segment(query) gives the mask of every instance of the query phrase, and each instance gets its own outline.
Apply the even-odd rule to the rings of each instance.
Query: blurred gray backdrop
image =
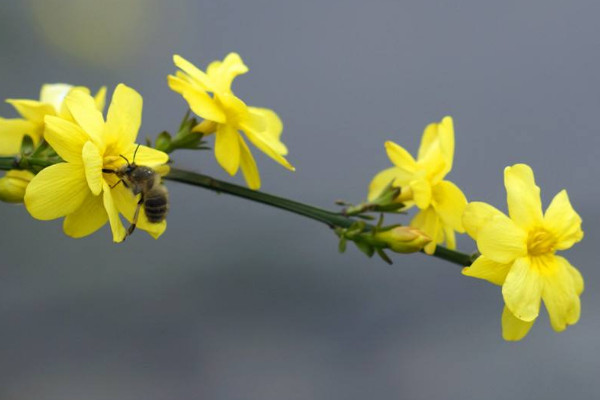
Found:
[[[456,159],[449,178],[461,186],[470,200],[485,200],[505,210],[502,170],[507,165],[524,161],[533,167],[545,204],[564,187],[584,221],[585,239],[566,255],[587,279],[581,321],[560,335],[551,331],[545,312],[524,342],[507,344],[501,337],[502,300],[499,287],[461,276],[459,267],[423,255],[395,256],[393,267],[353,250],[339,256],[333,233],[317,223],[261,205],[170,182],[171,208],[168,231],[156,242],[140,230],[124,244],[114,245],[107,227],[90,237],[75,241],[63,235],[60,221],[34,221],[22,207],[0,204],[0,400],[181,399],[590,399],[600,397],[600,308],[598,254],[598,176],[600,88],[600,4],[596,1],[316,1],[289,1],[30,0],[0,5],[0,98],[35,98],[44,82],[67,82],[96,87],[124,82],[140,91],[146,101],[141,137],[176,128],[187,105],[166,86],[166,75],[175,71],[170,57],[177,52],[202,67],[232,51],[240,52],[251,72],[235,81],[234,91],[249,104],[274,108],[285,122],[283,138],[298,172],[291,174],[254,149],[266,191],[329,208],[338,197],[357,202],[364,198],[371,176],[389,165],[382,143],[391,139],[416,152],[423,126],[448,114],[456,120]],[[175,153],[176,165],[225,178],[211,153]],[[0,105],[0,116],[15,116],[8,104]],[[460,249],[474,251],[474,243],[463,237]]]

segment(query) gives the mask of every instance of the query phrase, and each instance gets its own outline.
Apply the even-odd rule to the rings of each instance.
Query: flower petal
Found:
[[[66,98],[65,103],[75,121],[90,137],[103,152],[104,140],[104,135],[105,123],[101,112],[96,107],[96,102],[90,95],[78,90],[72,90]]]
[[[255,161],[247,145],[241,135],[238,135],[239,139],[240,147],[240,166],[245,179],[250,189],[256,190],[260,189],[261,183],[259,172]]]
[[[79,126],[72,122],[57,117],[49,116],[45,120],[46,123],[45,138],[48,142],[61,158],[70,163],[82,163],[82,151],[84,144],[90,140],[89,135]]]
[[[140,165],[148,166],[154,168],[167,163],[169,160],[169,155],[166,153],[144,145],[140,145],[133,143],[121,154],[133,163]]]
[[[398,167],[391,167],[380,172],[374,177],[369,186],[368,196],[368,200],[372,200],[378,197],[381,192],[392,182],[394,187],[402,187],[408,184],[413,175]]]
[[[114,143],[113,147],[117,152],[135,142],[141,124],[143,104],[143,100],[140,94],[133,89],[123,84],[119,84],[115,90],[109,108],[106,120],[106,133],[111,139],[110,141]]]
[[[57,113],[59,112],[65,99],[68,94],[73,88],[71,84],[58,83],[56,84],[44,84],[41,89],[40,94],[40,100],[42,103],[51,104]]]
[[[430,124],[425,128],[418,154],[418,161],[431,166],[441,164],[441,166],[435,175],[435,179],[442,179],[452,168],[455,144],[454,139],[454,132],[453,121],[450,116],[446,116],[438,123],[434,123]],[[434,161],[439,158],[442,162]]]
[[[544,216],[544,227],[553,234],[557,238],[556,250],[564,250],[570,248],[573,244],[582,240],[584,234],[581,228],[582,219],[573,208],[570,202],[566,190],[561,190],[553,199]]]
[[[26,134],[31,136],[34,142],[38,143],[44,125],[39,125],[23,119],[8,119],[0,118],[0,155],[14,155],[20,153],[23,138]]]
[[[464,232],[462,221],[462,217],[467,203],[467,199],[461,190],[453,183],[449,181],[441,181],[432,187],[432,203],[434,208],[445,225],[449,226],[454,230],[460,233]]]
[[[105,86],[102,86],[98,91],[94,97],[94,101],[97,109],[102,113],[104,109],[106,100],[106,92],[107,90]]]
[[[528,257],[521,257],[514,262],[507,275],[504,283],[502,289],[503,296],[506,304],[515,317],[524,321],[531,321],[538,317],[543,285],[543,280],[536,266],[532,264],[532,259]]]
[[[44,122],[44,117],[47,115],[56,115],[56,111],[52,105],[38,101],[34,100],[22,99],[7,99],[6,102],[12,105],[23,118],[32,122],[40,124]]]
[[[499,285],[503,284],[509,271],[512,266],[512,263],[499,263],[488,258],[482,255],[477,258],[470,266],[462,269],[462,273],[463,275],[486,280],[494,284]]]
[[[258,148],[278,163],[288,169],[288,170],[295,171],[295,168],[280,154],[272,148],[270,142],[264,140],[260,134],[258,135],[253,131],[247,127],[243,127],[245,133],[248,139]]]
[[[58,218],[74,212],[83,202],[90,191],[87,184],[83,167],[81,165],[66,163],[60,163],[45,168],[41,171],[32,179],[27,188],[24,200],[27,209],[34,218],[42,220],[50,220]]]
[[[284,143],[280,141],[281,134],[283,129],[283,123],[277,114],[272,110],[266,108],[248,107],[248,110],[254,134],[261,136],[264,141],[276,152],[284,156],[288,154],[288,150]]]
[[[104,207],[102,196],[95,196],[89,192],[85,199],[78,209],[72,213],[68,214],[65,218],[63,224],[63,231],[69,236],[75,238],[80,238],[92,234],[103,226],[108,221],[108,216]]]
[[[174,64],[183,71],[196,81],[196,83],[208,91],[214,91],[212,83],[207,74],[206,74],[190,62],[178,55],[174,55],[173,60]]]
[[[217,61],[210,64],[207,71],[211,80],[215,82],[219,89],[219,90],[226,91],[230,90],[232,82],[236,76],[247,73],[248,72],[248,68],[243,62],[240,56],[236,53],[231,52],[227,55],[222,62]]]
[[[402,147],[391,141],[387,141],[385,144],[386,151],[389,158],[392,163],[396,166],[408,172],[415,172],[417,168],[416,162],[410,153]]]
[[[419,229],[433,240],[424,247],[425,253],[431,255],[435,250],[437,244],[443,242],[443,232],[441,228],[441,222],[435,211],[432,207],[430,207],[417,213],[410,223],[411,226]]]
[[[209,95],[205,91],[190,87],[188,89],[183,91],[182,95],[187,102],[190,108],[194,113],[202,118],[219,123],[225,123],[227,119],[226,115],[221,105],[219,104]],[[170,78],[170,87],[173,88]]]
[[[555,331],[559,332],[564,330],[569,325],[574,324],[578,321],[580,314],[580,302],[576,287],[571,270],[572,268],[568,261],[562,257],[556,256],[554,257],[547,257],[547,263],[552,262],[556,264],[551,268],[546,267],[542,275],[544,282],[542,297],[550,318],[551,325]]]
[[[416,205],[421,209],[425,209],[429,207],[431,203],[432,199],[432,189],[429,181],[421,179],[422,180],[415,180],[410,182],[409,185],[412,191],[413,195],[413,199]]]
[[[90,141],[87,141],[83,147],[81,157],[83,161],[87,183],[93,195],[98,196],[102,190],[102,186],[103,182],[102,175],[103,160],[96,145]]]
[[[480,202],[469,202],[465,208],[462,219],[463,225],[467,233],[475,240],[477,240],[478,233],[481,228],[495,216],[502,216],[503,214],[496,208],[486,203]]]
[[[528,230],[532,227],[541,224],[543,220],[540,193],[540,189],[535,183],[533,171],[528,165],[522,164],[516,164],[511,167],[506,167],[504,171],[504,179],[507,195],[508,208],[511,219],[524,229]]]
[[[114,242],[122,242],[126,237],[126,232],[121,220],[112,195],[111,190],[108,184],[104,180],[103,185],[103,202],[108,218],[110,224]]]
[[[238,138],[239,134],[235,128],[229,125],[224,125],[222,124],[217,126],[215,145],[215,155],[221,167],[227,171],[232,177],[237,172],[240,162],[240,146]]]
[[[514,260],[527,254],[526,239],[527,241],[527,233],[520,228],[511,220],[503,214],[499,214],[493,216],[484,226],[479,229],[477,240],[477,245],[480,252],[487,257],[499,263],[509,263]]]
[[[502,335],[504,340],[511,341],[519,341],[527,335],[534,323],[535,319],[531,321],[523,321],[515,317],[505,305],[502,315]]]

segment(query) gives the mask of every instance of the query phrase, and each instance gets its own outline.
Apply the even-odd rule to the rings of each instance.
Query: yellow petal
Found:
[[[243,62],[240,56],[236,53],[232,52],[227,55],[223,61],[219,66],[218,85],[221,90],[230,90],[231,84],[235,77],[239,75],[244,74],[248,72],[248,68]],[[211,68],[211,72],[215,71],[216,72],[214,68]]]
[[[268,143],[273,150],[284,156],[288,154],[288,149],[280,140],[281,135],[283,128],[283,123],[277,114],[272,110],[264,108],[248,107],[249,114],[253,128],[252,130],[256,135],[260,135],[264,141]]]
[[[524,229],[528,230],[533,227],[541,224],[543,219],[540,195],[540,189],[535,183],[533,172],[529,166],[524,164],[516,164],[511,167],[506,167],[504,171],[504,179],[507,195],[508,208],[511,219]]]
[[[72,90],[64,101],[74,119],[81,128],[85,131],[101,150],[103,153],[104,139],[104,128],[105,126],[102,114],[97,110],[95,101],[90,95],[78,90]]]
[[[446,116],[438,123],[434,123],[430,124],[425,128],[418,154],[418,160],[429,164],[432,159],[440,157],[443,162],[443,166],[437,174],[437,179],[441,179],[452,169],[454,150],[454,132],[453,121],[450,116]]]
[[[196,83],[205,89],[209,91],[213,91],[212,82],[206,74],[191,63],[182,57],[178,55],[174,55],[173,58],[174,64],[183,71],[196,81]]]
[[[236,173],[239,167],[240,159],[240,146],[238,138],[239,134],[234,127],[227,125],[218,125],[216,133],[215,148],[215,155],[221,167],[227,171],[232,177]]]
[[[556,250],[564,250],[570,248],[573,244],[582,240],[584,235],[581,229],[582,219],[572,207],[567,194],[566,190],[561,190],[554,198],[546,211],[544,218],[544,227],[553,234],[557,240]]]
[[[410,226],[417,228],[430,237],[433,240],[424,247],[425,252],[430,255],[435,251],[436,244],[443,242],[443,232],[441,228],[440,220],[435,211],[432,207],[430,207],[417,213],[410,223]]]
[[[97,110],[101,112],[101,114],[104,110],[106,99],[106,92],[107,90],[105,86],[102,86],[98,91],[94,97],[94,100]]]
[[[254,145],[274,160],[286,168],[292,171],[295,171],[295,168],[280,154],[271,147],[270,143],[265,141],[260,135],[256,135],[253,131],[245,127],[244,131],[247,137],[252,143]]]
[[[502,288],[503,297],[507,306],[516,318],[525,321],[531,321],[538,317],[543,285],[543,281],[538,270],[532,263],[530,257],[521,257],[514,262],[507,275]]]
[[[415,180],[410,182],[409,185],[413,193],[413,199],[416,205],[421,209],[425,209],[429,207],[431,203],[432,197],[432,189],[429,181],[421,179],[422,180]]]
[[[240,146],[240,166],[245,179],[247,184],[250,189],[256,190],[260,189],[261,183],[259,172],[255,161],[247,145],[242,137],[238,134]]]
[[[579,320],[580,312],[580,302],[576,287],[582,283],[574,282],[573,275],[571,271],[572,267],[566,259],[557,256],[553,257],[546,257],[547,262],[552,262],[557,264],[552,268],[545,267],[545,271],[542,275],[544,282],[542,297],[550,318],[551,325],[555,331],[559,332],[564,330],[569,325],[575,324]]]
[[[84,144],[90,140],[89,135],[83,131],[81,127],[72,122],[57,117],[49,116],[44,120],[46,121],[45,138],[62,159],[71,163],[82,163],[82,151]]]
[[[133,143],[121,154],[131,162],[139,165],[150,166],[148,167],[155,168],[170,161],[167,153],[146,146]]]
[[[197,89],[191,88],[186,90],[182,93],[183,97],[187,101],[190,108],[194,113],[202,118],[219,123],[225,123],[227,119],[225,112],[222,107],[210,96],[204,91]]]
[[[31,136],[35,143],[39,140],[44,125],[39,125],[24,119],[8,119],[0,118],[0,155],[12,155],[19,154],[23,138],[26,134]]]
[[[582,294],[584,290],[584,281],[582,276],[578,269],[571,265],[568,260],[563,257],[559,256],[555,256],[558,260],[558,262],[563,264],[571,276],[573,283],[575,291],[578,296]]]
[[[382,190],[386,188],[391,183],[396,187],[402,187],[408,185],[412,177],[412,173],[409,173],[402,169],[397,167],[391,167],[380,172],[374,177],[369,186],[368,200],[372,200],[378,197]]]
[[[11,203],[23,203],[25,192],[29,183],[34,176],[34,174],[29,171],[23,170],[8,170],[5,176],[0,178],[0,201]]]
[[[42,220],[52,220],[74,212],[83,202],[90,191],[87,184],[83,167],[81,165],[66,163],[60,163],[45,168],[32,179],[27,188],[24,200],[27,209],[34,218]]]
[[[98,196],[102,190],[102,186],[103,182],[102,175],[103,160],[96,145],[90,141],[87,141],[83,147],[81,156],[83,161],[87,183],[93,195]]]
[[[115,89],[108,112],[106,122],[106,134],[111,138],[110,141],[114,143],[113,148],[117,151],[128,147],[135,142],[141,123],[143,103],[143,99],[139,93],[133,89],[123,84],[119,84]]]
[[[138,202],[140,196],[134,196],[130,189],[127,188],[120,184],[112,189],[112,195],[116,206],[118,210],[126,219],[130,223],[132,223],[136,208],[137,208]],[[158,223],[150,223],[146,216],[143,205],[142,204],[136,225],[139,229],[147,232],[156,239],[165,231],[167,226],[166,219]]]
[[[78,209],[72,213],[68,214],[65,218],[63,224],[63,231],[69,236],[75,238],[80,238],[92,234],[103,226],[108,221],[108,216],[104,207],[102,196],[95,196],[89,192],[85,199]]]
[[[527,241],[527,234],[511,220],[503,214],[493,216],[479,231],[477,239],[477,245],[480,252],[487,257],[499,263],[509,263],[514,260],[527,254],[526,239]]]
[[[467,203],[467,199],[461,190],[453,183],[449,181],[441,181],[432,187],[432,203],[434,208],[445,225],[460,233],[464,232],[462,221],[462,217]]]
[[[535,319],[531,321],[523,321],[515,317],[505,305],[502,315],[502,335],[504,339],[508,341],[518,341],[526,336],[533,325],[535,321]]]
[[[441,221],[442,229],[444,236],[444,242],[446,243],[446,247],[450,249],[456,249],[456,240],[455,229],[450,226],[446,225],[443,221]]]
[[[480,202],[469,202],[465,208],[462,219],[463,225],[467,233],[475,240],[477,240],[479,230],[490,220],[495,216],[500,215],[504,215],[494,207],[486,203]]]
[[[389,158],[392,163],[396,166],[408,172],[415,172],[417,167],[416,162],[410,153],[402,147],[391,141],[387,141],[385,144],[386,151]]]
[[[105,182],[103,182],[103,204],[107,214],[113,236],[113,242],[122,242],[125,238],[126,232],[121,220],[119,216],[119,213],[114,203],[113,197],[109,185]]]
[[[61,83],[55,84],[44,84],[41,89],[40,96],[40,102],[45,103],[52,105],[55,111],[59,112],[65,99],[69,92],[73,89],[72,85]]]
[[[463,275],[486,280],[494,284],[499,285],[503,284],[512,265],[512,263],[503,264],[492,260],[484,256],[479,256],[473,263],[471,266],[463,268],[462,273]]]
[[[6,102],[12,105],[23,118],[30,121],[38,124],[43,123],[44,117],[47,115],[55,115],[56,111],[51,104],[43,103],[39,101],[34,100],[20,99],[7,99]]]

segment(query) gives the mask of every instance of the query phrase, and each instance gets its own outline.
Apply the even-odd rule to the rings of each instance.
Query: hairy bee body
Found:
[[[132,191],[134,195],[141,194],[140,202],[143,206],[148,221],[152,223],[157,223],[161,222],[165,219],[168,212],[168,193],[166,188],[162,185],[160,176],[152,168],[144,166],[139,166],[134,163],[131,163],[120,168],[114,172],[122,181],[124,185]]]

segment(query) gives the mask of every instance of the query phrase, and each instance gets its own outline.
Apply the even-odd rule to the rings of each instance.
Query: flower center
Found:
[[[527,243],[528,251],[529,255],[536,256],[554,252],[554,247],[556,240],[552,234],[543,228],[534,228],[529,234]]]

